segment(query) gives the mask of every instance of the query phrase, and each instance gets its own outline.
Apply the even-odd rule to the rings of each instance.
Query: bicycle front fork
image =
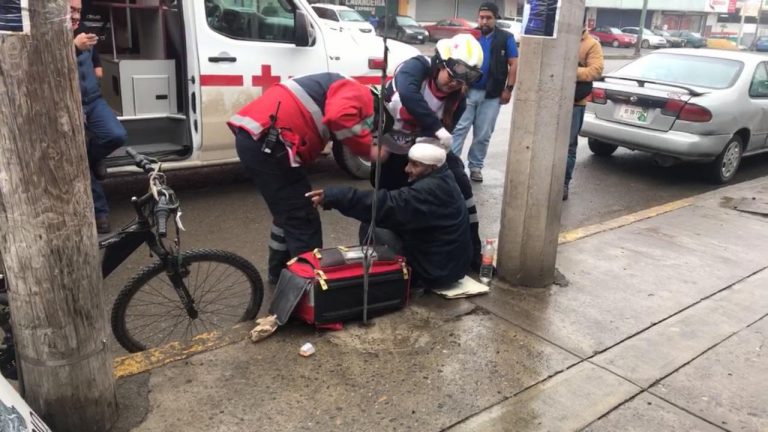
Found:
[[[190,294],[185,282],[184,279],[189,273],[189,269],[184,264],[178,263],[174,257],[170,257],[167,272],[169,278],[185,309],[190,319],[197,319],[199,315],[199,311],[196,307],[194,300]]]

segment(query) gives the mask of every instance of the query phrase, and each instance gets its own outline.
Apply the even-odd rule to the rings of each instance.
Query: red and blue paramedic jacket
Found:
[[[244,107],[227,122],[234,134],[239,129],[247,130],[256,141],[270,126],[270,117],[281,103],[275,125],[281,130],[280,134],[288,149],[292,166],[299,166],[309,164],[319,156],[331,138],[344,144],[356,155],[367,158],[370,154],[374,114],[373,107],[373,99],[370,89],[357,81],[337,73],[319,73],[294,78],[275,85],[266,90],[261,96]]]

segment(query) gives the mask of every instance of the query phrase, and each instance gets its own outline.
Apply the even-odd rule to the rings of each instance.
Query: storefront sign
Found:
[[[737,0],[707,0],[707,6],[706,11],[709,12],[727,14],[736,12]]]
[[[523,16],[523,36],[551,38],[556,38],[561,6],[561,0],[526,0]]]

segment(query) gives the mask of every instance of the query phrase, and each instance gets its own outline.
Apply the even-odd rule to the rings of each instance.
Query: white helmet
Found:
[[[436,53],[438,63],[446,65],[449,71],[454,78],[470,83],[480,78],[481,74],[480,69],[483,63],[483,51],[482,47],[475,37],[469,34],[459,34],[451,38],[439,40],[436,45]]]

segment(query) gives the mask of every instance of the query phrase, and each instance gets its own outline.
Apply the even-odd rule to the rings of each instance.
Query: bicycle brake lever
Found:
[[[178,208],[175,219],[176,225],[181,231],[185,231],[185,229],[182,224],[181,219],[182,212],[180,208]]]

